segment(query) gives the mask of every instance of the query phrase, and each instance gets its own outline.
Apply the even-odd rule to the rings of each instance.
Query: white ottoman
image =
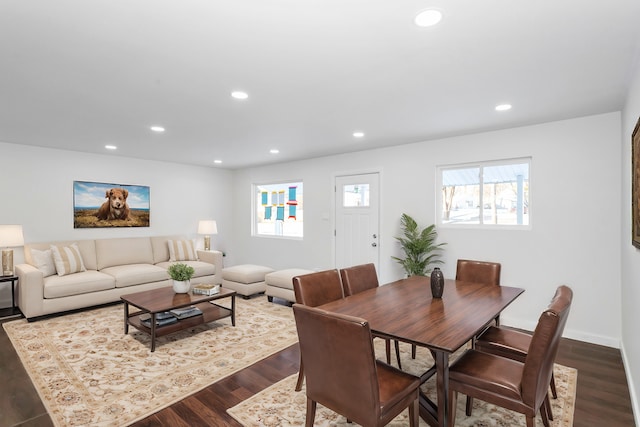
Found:
[[[293,289],[293,283],[292,281],[293,277],[313,273],[313,270],[309,270],[296,268],[288,269],[276,271],[266,274],[265,277],[266,288],[265,293],[267,296],[269,301],[272,302],[274,297],[288,301],[291,303],[295,303],[295,295]]]
[[[265,274],[275,271],[273,269],[263,266],[247,264],[243,264],[222,269],[222,287],[234,290],[240,295],[247,299],[252,295],[259,293],[264,292],[266,287],[265,280]]]

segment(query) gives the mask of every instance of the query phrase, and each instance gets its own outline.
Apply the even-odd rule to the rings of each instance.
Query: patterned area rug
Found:
[[[219,380],[297,342],[297,336],[291,308],[267,302],[266,298],[243,299],[236,298],[236,327],[232,326],[229,318],[158,338],[155,353],[150,353],[150,337],[130,327],[128,336],[123,334],[123,305],[118,305],[30,323],[23,319],[2,324],[56,426],[118,426],[127,425],[158,411]],[[222,305],[230,304],[230,299],[218,301]]]
[[[297,378],[297,373],[275,384],[232,408],[228,409],[228,413],[246,427],[266,426],[271,427],[302,426],[305,422],[306,398],[304,388],[299,392],[294,391]],[[475,426],[488,427],[526,426],[525,416],[475,399],[471,418],[465,415],[466,396],[459,394],[456,418],[456,426],[467,427]],[[572,427],[576,388],[577,370],[556,364],[554,371],[558,395],[558,399],[551,399],[554,421],[550,424],[554,427]],[[415,361],[410,358],[410,345],[401,344],[401,361],[403,370],[415,374],[426,371],[433,361],[427,349],[419,348]],[[314,426],[348,427],[358,425],[347,423],[345,418],[318,404]],[[435,400],[435,376],[422,386],[422,390],[433,400]],[[404,412],[388,425],[392,427],[408,426],[408,410]],[[384,340],[376,340],[376,354],[384,357]],[[536,416],[536,427],[544,427],[541,418]],[[419,426],[428,426],[421,418]]]

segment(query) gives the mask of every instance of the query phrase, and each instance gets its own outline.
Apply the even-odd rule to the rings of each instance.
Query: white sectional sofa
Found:
[[[218,251],[208,251],[194,250],[191,255],[173,250],[174,259],[170,259],[169,241],[183,243],[190,242],[182,236],[164,236],[65,241],[44,243],[30,243],[25,245],[25,264],[15,265],[16,274],[19,278],[17,290],[18,307],[29,321],[41,316],[118,301],[121,295],[172,285],[166,269],[174,262],[180,262],[193,266],[196,271],[191,283],[207,283],[220,284],[222,280],[222,253]],[[74,256],[61,258],[67,261],[66,267],[52,266],[46,260],[52,245],[58,248],[58,253],[69,253]],[[83,265],[86,270],[67,274],[64,268],[75,270],[80,269],[79,264]],[[73,249],[73,243],[78,248],[79,256]]]

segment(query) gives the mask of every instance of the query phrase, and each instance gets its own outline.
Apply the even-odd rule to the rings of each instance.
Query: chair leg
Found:
[[[415,359],[416,357],[416,352],[417,348],[416,345],[412,345],[411,355],[412,359]]]
[[[550,384],[553,398],[556,399],[557,399],[557,393],[555,381],[553,372],[552,374],[551,380]]]
[[[306,415],[305,426],[308,427],[313,427],[315,419],[316,407],[316,402],[308,398],[307,399]]]
[[[300,364],[299,373],[295,389],[295,391],[300,391],[301,389],[304,378],[304,372],[302,358],[300,360]]]
[[[394,341],[395,345],[395,349],[396,357],[399,369],[402,369],[401,364],[400,353],[399,346],[399,342],[396,340]]]
[[[391,364],[391,344],[390,339],[385,339],[385,344],[386,360],[387,364]]]
[[[467,396],[466,401],[465,413],[467,416],[471,416],[472,415],[473,401],[473,397]]]
[[[458,392],[453,390],[450,387],[448,397],[449,401],[448,414],[448,420],[447,427],[455,427],[456,410],[457,404]]]
[[[545,402],[540,406],[540,410],[539,410],[542,421],[544,426],[546,427],[550,427],[549,419],[546,404],[547,398],[545,398]]]
[[[526,419],[526,423],[527,427],[535,427],[535,417],[528,417],[527,415]]]
[[[544,405],[547,413],[548,419],[551,421],[553,421],[553,415],[550,400],[548,392],[547,395],[545,397]]]

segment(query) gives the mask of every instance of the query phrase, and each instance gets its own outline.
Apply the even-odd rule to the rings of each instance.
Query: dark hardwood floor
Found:
[[[574,421],[574,427],[628,427],[635,426],[626,378],[619,350],[563,338],[556,362],[578,369],[578,379]],[[226,414],[226,410],[281,379],[297,372],[299,355],[298,345],[294,345],[282,351],[214,384],[191,396],[134,424],[134,427],[240,426],[237,422]],[[53,425],[29,378],[3,329],[0,327],[0,376],[2,383],[0,398],[0,427],[11,426],[36,427]]]

